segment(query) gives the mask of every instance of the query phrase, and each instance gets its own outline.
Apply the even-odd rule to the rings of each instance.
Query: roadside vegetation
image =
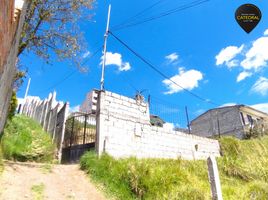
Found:
[[[115,160],[108,155],[103,155],[99,160],[94,152],[88,152],[82,157],[80,162],[81,168],[87,172],[93,180],[101,185],[107,193],[111,194],[118,199],[183,199],[187,200],[198,199],[211,199],[206,161],[190,161],[178,159],[177,160],[153,159],[140,159],[132,158]],[[268,136],[249,140],[239,140],[232,137],[222,137],[220,141],[223,156],[217,159],[220,173],[221,184],[223,193],[223,198],[228,200],[247,199],[261,200],[268,199]]]
[[[31,188],[31,190],[33,194],[35,200],[43,200],[44,198],[44,192],[45,186],[42,182],[41,184],[33,185]]]
[[[21,161],[25,161],[48,162],[52,162],[54,155],[54,146],[51,139],[50,135],[42,130],[42,127],[38,123],[31,119],[27,117],[23,116],[14,116],[12,119],[8,121],[4,131],[1,143],[2,152],[5,159]]]
[[[0,149],[0,175],[2,173],[3,169],[3,158],[1,148]]]

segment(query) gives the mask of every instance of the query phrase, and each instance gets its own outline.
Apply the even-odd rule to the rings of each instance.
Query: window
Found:
[[[247,116],[248,120],[250,124],[253,124],[253,121],[252,116],[248,115]]]
[[[242,121],[243,125],[245,125],[245,121],[244,116],[242,112],[240,112],[240,114]]]

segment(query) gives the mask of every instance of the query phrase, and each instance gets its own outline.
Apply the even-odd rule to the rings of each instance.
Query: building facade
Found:
[[[96,89],[94,89],[90,92],[88,92],[85,99],[79,108],[79,111],[85,113],[94,113],[96,112],[98,96],[99,91]]]
[[[212,109],[207,111],[193,120],[192,120],[190,125],[191,127],[191,133],[197,135],[205,137],[212,137],[224,135],[231,135],[241,139],[247,138],[254,128],[258,128],[258,131],[263,134],[267,131],[268,118],[268,114],[245,105],[236,105],[232,106],[229,106]]]

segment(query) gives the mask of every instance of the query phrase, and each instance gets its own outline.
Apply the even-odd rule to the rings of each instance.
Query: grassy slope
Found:
[[[81,162],[81,168],[88,172],[95,181],[102,184],[107,191],[120,199],[210,199],[210,189],[207,174],[207,170],[206,161],[165,160],[161,159],[145,159],[139,160],[134,158],[115,160],[107,155],[102,156],[99,161],[93,152],[89,152],[82,157]],[[261,200],[268,199],[268,136],[260,139],[242,141],[229,137],[220,139],[221,146],[224,156],[218,159],[218,164],[219,168],[224,199],[232,200],[241,199],[259,199]]]
[[[6,159],[12,159],[20,161],[32,161],[45,162],[52,161],[54,153],[54,146],[50,137],[48,133],[44,132],[39,124],[33,120],[28,118],[24,116],[16,116],[11,119],[13,120],[8,122],[4,130],[4,134],[1,143],[2,150],[3,154]]]
[[[225,199],[268,199],[268,137],[266,136],[260,139],[245,140],[241,141],[233,138],[228,137],[224,138],[220,141],[222,149],[224,156],[218,159],[218,166],[219,166],[223,192]]]

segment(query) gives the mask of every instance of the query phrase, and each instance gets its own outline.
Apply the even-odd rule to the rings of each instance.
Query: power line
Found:
[[[207,2],[211,0],[198,0],[187,4],[169,10],[161,13],[157,15],[153,16],[137,22],[131,22],[124,25],[119,26],[114,29],[111,30],[115,31],[120,30],[134,26],[138,25],[151,21],[164,17],[165,17],[172,14],[188,9],[202,4]]]
[[[127,19],[121,23],[117,25],[116,25],[110,29],[113,29],[111,30],[116,29],[122,26],[128,24],[126,23],[130,23],[132,19],[139,17],[143,15],[145,14],[143,13],[145,13],[153,8],[162,2],[166,0],[160,0],[158,1],[146,8],[139,12],[133,16]]]
[[[130,51],[137,57],[141,60],[156,72],[163,77],[179,87],[191,95],[198,99],[203,101],[207,103],[209,103],[213,105],[219,106],[219,104],[215,103],[210,100],[208,100],[198,95],[183,87],[174,81],[162,72],[155,66],[139,54],[130,47],[124,42],[115,35],[110,31],[108,32],[118,41]]]
[[[77,72],[77,69],[75,69],[73,70],[62,79],[55,83],[51,86],[46,89],[39,91],[42,93],[46,91],[50,90],[56,87],[65,81]],[[98,53],[98,52],[102,50],[102,46],[100,47],[88,57],[87,58],[82,64],[83,65],[85,64]]]

